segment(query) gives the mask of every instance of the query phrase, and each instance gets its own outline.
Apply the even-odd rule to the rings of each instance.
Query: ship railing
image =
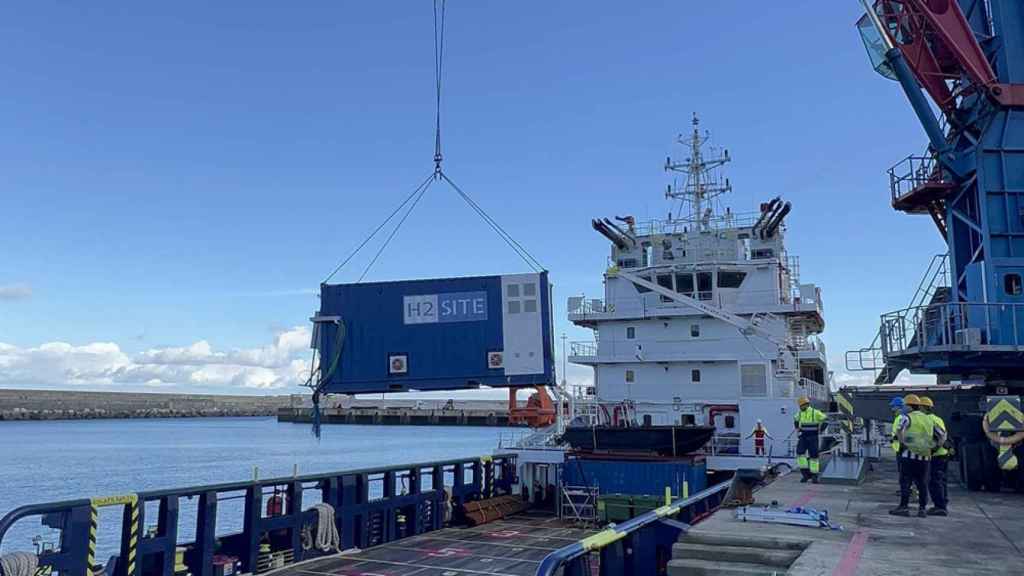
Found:
[[[936,353],[967,352],[1018,352],[1024,349],[1024,303],[991,303],[957,302],[932,304],[925,306],[917,306],[884,314],[881,319],[880,346],[884,357]]]
[[[597,573],[593,568],[598,565],[600,575],[632,574],[656,574],[659,561],[671,556],[671,548],[681,534],[686,532],[692,525],[711,514],[721,505],[730,487],[730,482],[723,482],[691,496],[681,498],[661,507],[618,524],[554,551],[545,557],[536,571],[536,576],[553,576],[560,573],[569,576]]]
[[[575,341],[570,343],[570,351],[569,355],[572,357],[596,358],[598,353],[598,343],[595,341]]]
[[[772,312],[780,313],[789,311],[798,312],[812,310],[821,312],[822,307],[819,288],[804,284],[804,290],[793,293],[776,290],[704,291],[681,292],[685,295],[703,302],[710,303],[724,310],[748,314],[763,307],[770,308]],[[617,299],[613,302],[577,296],[570,297],[567,303],[568,315],[571,321],[582,321],[607,318],[611,316],[624,317],[645,317],[653,315],[660,315],[667,311],[676,310],[692,312],[692,308],[684,304],[650,294],[643,296]]]
[[[45,528],[55,530],[54,544],[43,546],[36,553],[40,573],[68,576],[91,576],[101,573],[123,576],[175,576],[176,550],[184,548],[183,565],[192,576],[214,576],[214,560],[232,559],[229,567],[247,574],[332,553],[303,548],[301,534],[307,528],[315,529],[319,512],[311,506],[325,502],[334,508],[334,522],[340,534],[340,549],[365,548],[439,529],[450,520],[448,510],[460,510],[464,502],[511,494],[516,481],[516,457],[512,453],[479,458],[450,460],[267,479],[242,482],[140,492],[22,506],[0,518],[0,551],[33,550],[32,527],[25,523],[34,518]],[[97,537],[101,545],[111,543],[109,561],[97,555],[109,553],[102,546],[97,550]]]
[[[744,440],[744,435],[736,434],[715,434],[702,450],[704,456],[753,456],[741,453],[741,446]],[[789,437],[766,439],[766,454],[774,457],[787,458],[794,456],[796,452],[797,439]]]
[[[640,236],[671,234],[679,234],[697,232],[696,223],[688,219],[653,219],[637,222],[635,229],[635,235]],[[760,212],[750,212],[734,213],[730,212],[711,216],[702,222],[704,230],[722,230],[735,228],[752,227],[761,216]]]

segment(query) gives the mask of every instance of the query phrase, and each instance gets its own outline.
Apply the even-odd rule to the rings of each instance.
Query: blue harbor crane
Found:
[[[1024,488],[1024,478],[1017,461],[1024,457],[1024,416],[1019,395],[1024,391],[1024,171],[1024,2],[1009,0],[862,0],[867,13],[856,23],[876,72],[898,82],[929,139],[927,149],[896,164],[889,172],[892,208],[908,214],[929,215],[948,247],[948,254],[936,256],[908,308],[885,313],[873,346],[847,354],[848,367],[876,370],[876,384],[892,384],[901,371],[938,376],[936,391],[951,419],[964,477],[971,489],[999,490],[1002,484]],[[876,393],[873,405],[882,414]]]

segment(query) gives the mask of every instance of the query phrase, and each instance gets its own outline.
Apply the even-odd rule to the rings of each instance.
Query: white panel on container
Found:
[[[543,354],[543,338],[542,313],[539,273],[502,276],[502,327],[504,347],[503,353],[504,371],[505,375],[516,375],[540,373],[544,371]]]

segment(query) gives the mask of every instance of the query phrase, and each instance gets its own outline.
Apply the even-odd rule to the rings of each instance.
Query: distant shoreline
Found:
[[[299,395],[255,396],[196,394],[185,394],[9,389],[0,389],[0,421],[35,421],[60,420],[186,418],[276,416],[280,408],[304,406],[307,397]]]

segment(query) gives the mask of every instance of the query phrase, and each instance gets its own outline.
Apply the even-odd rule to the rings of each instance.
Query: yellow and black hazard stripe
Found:
[[[99,572],[94,574],[95,558],[98,526],[99,508],[120,505],[127,507],[129,523],[129,534],[127,556],[127,576],[135,576],[137,551],[138,547],[140,516],[138,494],[127,494],[93,498],[90,501],[90,528],[87,557],[87,568],[89,576],[98,576]]]
[[[840,414],[843,416],[842,423],[843,428],[849,433],[853,433],[854,423],[854,408],[851,400],[846,396],[844,392],[841,391],[834,396]]]
[[[1021,409],[1020,401],[1019,397],[1013,396],[1008,396],[1004,397],[992,397],[988,399],[988,410],[986,416],[990,430],[1001,432],[1018,432],[1024,430],[1024,413]]]

